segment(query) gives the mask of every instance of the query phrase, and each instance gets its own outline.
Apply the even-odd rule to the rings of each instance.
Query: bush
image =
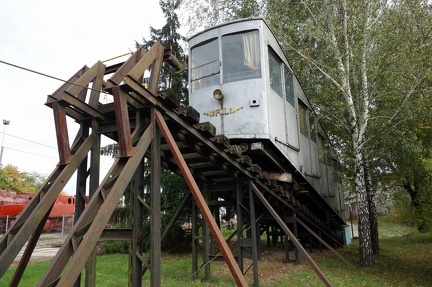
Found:
[[[99,253],[102,254],[116,254],[114,253],[127,254],[129,251],[130,245],[128,241],[107,240],[102,243]]]
[[[186,232],[181,226],[177,225],[173,226],[171,231],[163,243],[162,249],[169,252],[174,253],[179,253],[190,252],[192,247],[191,243],[192,241],[192,236],[191,234]]]

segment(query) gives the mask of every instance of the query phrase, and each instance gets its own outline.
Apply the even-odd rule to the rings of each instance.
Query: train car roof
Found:
[[[243,22],[252,21],[256,20],[257,21],[261,21],[265,23],[268,28],[267,22],[266,24],[265,20],[261,17],[249,17],[251,18],[246,18],[238,19],[226,22],[209,27],[195,34],[188,38],[188,41],[208,31],[233,24]]]

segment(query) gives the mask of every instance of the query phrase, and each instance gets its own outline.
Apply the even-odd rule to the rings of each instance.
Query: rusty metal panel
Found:
[[[157,94],[159,78],[162,67],[163,61],[163,55],[164,49],[160,43],[156,43],[152,48],[151,50],[156,49],[155,52],[155,56],[154,61],[151,68],[151,72],[149,82],[149,91],[153,93],[155,95]],[[134,74],[131,74],[132,79],[133,78]]]
[[[56,102],[52,107],[53,109],[55,125],[57,141],[59,156],[60,164],[66,164],[70,163],[71,157],[71,153],[69,143],[69,139],[67,127],[67,123],[65,109],[62,105]]]
[[[119,157],[125,157],[130,156],[130,151],[132,146],[129,116],[128,108],[127,104],[126,97],[123,96],[123,92],[117,87],[113,87],[112,92],[114,99],[114,103],[116,122],[117,130],[118,134],[119,150]]]
[[[140,49],[136,50],[132,56],[125,62],[122,65],[110,78],[106,83],[105,88],[105,89],[109,89],[120,84],[124,79],[125,76],[146,53],[141,47]]]
[[[76,80],[72,86],[65,90],[65,93],[70,94],[68,95],[74,96],[81,92],[83,90],[87,90],[88,86],[88,84],[96,78],[102,71],[102,76],[103,76],[105,69],[105,65],[98,61],[88,70],[80,77]],[[57,94],[53,94],[54,98]],[[79,100],[85,101],[85,99],[81,99]],[[96,87],[92,87],[93,90]]]
[[[98,107],[101,90],[104,83],[105,83],[103,78],[106,68],[106,66],[100,62],[98,62],[97,65],[97,69],[96,76],[93,81],[92,88],[89,99],[88,103],[91,107],[96,108]]]
[[[64,91],[66,90],[73,85],[73,83],[79,79],[89,68],[85,65],[80,69],[71,77],[63,84],[56,90],[52,93],[52,95],[56,95],[60,93],[60,95]],[[47,101],[46,105],[49,105],[49,99],[51,96],[50,94],[48,97],[48,103]],[[57,99],[56,97],[52,97],[53,99]]]
[[[47,106],[51,106],[56,102],[61,102],[65,107],[67,114],[76,120],[83,119],[83,116],[97,118],[106,120],[104,115],[97,110],[97,106],[98,102],[94,100],[94,95],[98,95],[95,97],[98,99],[100,94],[100,90],[104,82],[103,77],[106,66],[99,62],[98,62],[90,69],[86,66],[76,74],[65,84],[51,95],[49,95],[46,104]],[[88,86],[91,81],[94,81],[92,86],[91,99],[93,99],[89,106],[86,104],[85,99],[87,92]]]
[[[161,48],[162,47],[160,43],[156,43],[147,51],[146,51],[142,58],[128,71],[127,75],[137,81],[144,73],[144,71],[152,65],[155,61],[155,60],[159,60],[162,64],[162,58],[158,57],[158,53]],[[157,90],[157,88],[154,92],[152,93],[156,94]],[[159,72],[156,71],[159,76]]]

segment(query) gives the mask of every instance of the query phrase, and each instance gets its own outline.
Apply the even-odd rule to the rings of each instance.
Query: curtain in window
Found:
[[[243,35],[244,55],[243,54],[244,61],[244,65],[251,69],[255,70],[259,69],[260,59],[260,54],[258,40],[258,32],[254,31],[254,32],[247,33]]]

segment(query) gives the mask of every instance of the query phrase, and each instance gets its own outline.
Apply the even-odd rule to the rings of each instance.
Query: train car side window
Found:
[[[219,56],[218,39],[214,39],[195,47],[191,48],[191,60],[192,64],[191,71],[191,86],[192,92],[201,88],[217,85],[220,83],[220,71]]]
[[[311,140],[314,142],[316,142],[316,135],[317,131],[316,126],[316,119],[312,114],[311,112],[309,119],[310,126]]]
[[[276,92],[279,96],[283,97],[282,88],[282,77],[281,66],[281,62],[274,52],[269,48],[269,61],[270,79],[270,83],[272,90]]]
[[[319,134],[318,135],[318,142],[317,140],[319,155],[319,162],[321,163],[325,163],[326,151],[325,140],[323,136]]]
[[[292,105],[293,107],[294,105],[294,93],[293,80],[293,76],[290,72],[286,66],[284,66],[284,70],[285,86],[285,93],[286,101]]]
[[[299,102],[299,108],[298,106],[299,112],[299,121],[300,131],[303,135],[308,136],[307,117],[307,109],[305,105],[303,103]]]
[[[223,82],[226,83],[243,80],[257,78],[261,78],[260,55],[259,36],[258,29],[250,32],[225,35],[222,38],[222,58],[223,78]]]

